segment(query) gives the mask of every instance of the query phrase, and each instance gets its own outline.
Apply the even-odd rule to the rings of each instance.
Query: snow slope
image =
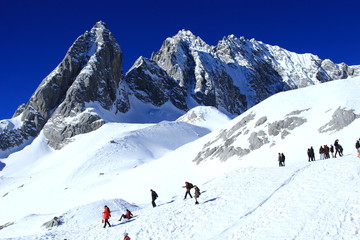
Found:
[[[200,108],[193,110],[192,116],[204,116],[196,118],[185,116],[178,121],[155,124],[122,124],[110,123],[91,133],[77,136],[73,143],[59,151],[53,151],[46,146],[42,137],[37,138],[31,145],[1,161],[7,165],[0,173],[0,239],[122,239],[125,231],[134,239],[326,239],[360,239],[360,159],[356,158],[355,140],[359,138],[360,120],[356,119],[343,129],[321,133],[317,131],[319,127],[329,122],[331,111],[340,107],[354,110],[356,114],[360,113],[360,100],[357,93],[360,86],[360,78],[353,78],[319,85],[278,94],[268,99],[231,121],[214,109]],[[302,114],[308,120],[284,139],[274,137],[271,142],[241,158],[234,157],[223,163],[214,159],[197,164],[192,161],[205,144],[213,140],[225,129],[229,129],[251,111],[267,116],[271,120],[280,120],[286,113],[307,108],[311,104],[315,106]],[[338,138],[345,150],[345,156],[308,163],[306,153],[307,148],[313,145],[318,159],[317,149],[320,145],[333,143]],[[198,185],[201,190],[200,205],[194,205],[194,199],[184,199],[184,180]],[[112,209],[111,228],[103,229],[101,221],[104,204]],[[119,223],[118,219],[127,207],[137,216],[132,221]],[[61,217],[63,224],[48,230],[41,225],[55,217]],[[150,195],[151,188],[159,193],[158,207],[152,209]],[[278,168],[277,151],[283,151],[286,156],[286,167]]]

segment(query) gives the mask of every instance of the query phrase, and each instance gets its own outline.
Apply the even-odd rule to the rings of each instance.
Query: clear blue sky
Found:
[[[265,0],[184,0],[180,1],[146,0],[133,1],[119,0],[71,0],[31,0],[0,0],[0,22],[2,23],[0,41],[1,50],[0,61],[0,119],[10,118],[19,105],[27,102],[40,83],[60,62],[75,39],[86,31],[91,29],[99,19],[105,22],[121,47],[124,55],[124,73],[128,70],[139,56],[150,57],[152,52],[157,52],[165,39],[174,35],[181,29],[189,30],[209,44],[214,45],[225,36],[233,34],[237,37],[243,36],[247,39],[254,38],[265,43],[278,46],[297,53],[314,53],[322,59],[330,59],[336,63],[344,62],[350,65],[360,65],[360,46],[359,42],[360,30],[360,0],[344,0],[340,1],[326,0],[277,1]]]

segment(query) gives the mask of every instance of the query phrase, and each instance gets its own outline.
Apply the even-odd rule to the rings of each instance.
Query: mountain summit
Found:
[[[93,28],[76,39],[59,65],[44,79],[26,104],[20,106],[12,119],[0,121],[0,156],[5,156],[27,145],[42,131],[49,145],[56,149],[60,149],[76,135],[96,130],[106,122],[157,122],[163,120],[174,120],[195,106],[212,106],[231,116],[236,116],[272,95],[279,92],[352,76],[360,75],[360,66],[348,66],[344,64],[335,64],[330,60],[322,60],[311,54],[297,54],[275,46],[268,45],[254,39],[248,40],[242,37],[238,38],[232,35],[225,37],[212,47],[188,30],[181,30],[174,36],[166,39],[158,52],[154,53],[150,59],[140,57],[125,75],[122,75],[122,50],[105,24],[100,21]]]
[[[10,124],[3,124],[8,127],[4,128],[1,135],[1,149],[4,151],[24,144],[26,140],[30,140],[37,136],[41,130],[44,130],[44,134],[47,138],[50,146],[55,148],[59,148],[63,140],[71,137],[77,134],[91,131],[96,129],[102,125],[101,119],[95,112],[90,110],[87,105],[96,102],[105,109],[110,109],[117,99],[117,91],[121,77],[122,67],[122,52],[114,37],[103,22],[98,22],[91,30],[78,37],[70,48],[61,62],[40,84],[28,102],[17,110],[14,116],[20,119],[21,124],[15,128]]]

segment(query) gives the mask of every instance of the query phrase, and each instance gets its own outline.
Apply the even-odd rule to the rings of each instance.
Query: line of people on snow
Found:
[[[339,139],[336,139],[333,145],[332,143],[329,147],[327,144],[320,146],[319,150],[320,160],[329,159],[330,157],[330,153],[332,158],[336,158],[338,154],[341,158],[343,155],[343,150],[344,152],[342,145],[339,144]],[[315,161],[315,152],[313,147],[311,145],[311,147],[307,149],[308,162]],[[278,157],[279,167],[281,167],[285,166],[285,157],[284,153],[278,153]],[[357,149],[358,156],[356,156],[360,158],[360,138],[356,141],[355,145],[356,151]]]
[[[184,200],[186,199],[188,194],[191,198],[193,198],[191,194],[190,190],[194,188],[194,192],[195,204],[199,204],[198,199],[201,195],[200,190],[197,186],[192,184],[192,183],[186,181],[184,186],[182,187],[186,189]],[[106,228],[106,226],[111,227],[109,220],[111,217],[111,213],[110,209],[106,204],[104,207],[103,215],[103,219],[102,221],[104,224],[103,228]],[[126,209],[125,213],[121,215],[120,219],[117,221],[122,221],[122,219],[126,219],[129,220],[134,217],[134,216],[130,210]],[[155,202],[155,201],[158,197],[158,194],[152,189],[150,189],[152,202],[151,200],[151,202],[153,207],[157,206]],[[126,232],[124,234],[124,240],[130,240],[130,238]]]
[[[320,160],[329,159],[330,157],[330,152],[332,158],[336,158],[338,153],[340,157],[343,156],[343,147],[339,144],[339,140],[337,139],[336,139],[333,146],[331,143],[330,148],[327,144],[320,146],[319,150]],[[308,162],[315,161],[315,155],[313,147],[311,146],[307,151],[308,158]],[[335,155],[334,153],[335,151]]]

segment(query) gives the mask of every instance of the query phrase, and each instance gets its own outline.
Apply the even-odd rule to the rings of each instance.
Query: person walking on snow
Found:
[[[125,214],[122,214],[122,215],[119,220],[120,222],[122,219],[122,218],[130,220],[128,219],[130,219],[134,216],[133,215],[127,208]]]
[[[111,217],[111,212],[107,205],[105,205],[104,208],[103,214],[104,224],[103,228],[106,228],[107,223],[110,228],[111,226],[109,222],[109,218]]]
[[[338,152],[339,154],[340,158],[343,154],[342,153],[342,146],[338,143],[339,141],[337,138],[334,143],[335,149],[335,159]]]
[[[278,155],[279,167],[285,166],[285,155],[282,153],[278,153],[279,157]]]
[[[282,166],[285,166],[285,156],[283,152],[282,155]]]
[[[131,240],[131,238],[129,237],[127,232],[124,232],[124,239],[122,240]]]
[[[325,159],[329,159],[330,157],[329,152],[329,148],[326,143],[324,146],[324,155]]]
[[[334,158],[334,147],[331,143],[330,148],[330,150],[332,158]]]
[[[315,161],[315,155],[313,147],[311,145],[310,151],[311,157],[311,161]]]
[[[283,166],[282,165],[281,160],[282,162],[282,157],[281,153],[278,153],[278,157],[279,167]]]
[[[308,158],[308,162],[312,161],[311,160],[311,150],[309,147],[307,151]]]
[[[355,146],[358,153],[357,157],[360,158],[360,137],[358,141],[357,139]]]
[[[320,156],[320,160],[324,160],[324,150],[323,146],[320,146],[319,152]]]
[[[156,207],[156,205],[155,201],[158,197],[158,194],[152,189],[150,189],[151,193],[152,201],[152,206],[155,207]]]
[[[194,184],[194,189],[195,191],[194,196],[195,200],[195,204],[199,204],[200,203],[196,200],[200,197],[201,192],[200,194],[200,189],[195,185]]]
[[[191,188],[193,188],[193,184],[188,182],[185,182],[185,186],[182,187],[186,189],[186,192],[184,198],[185,200],[187,197],[187,195],[190,195],[190,198],[192,198],[192,196],[190,192]]]

